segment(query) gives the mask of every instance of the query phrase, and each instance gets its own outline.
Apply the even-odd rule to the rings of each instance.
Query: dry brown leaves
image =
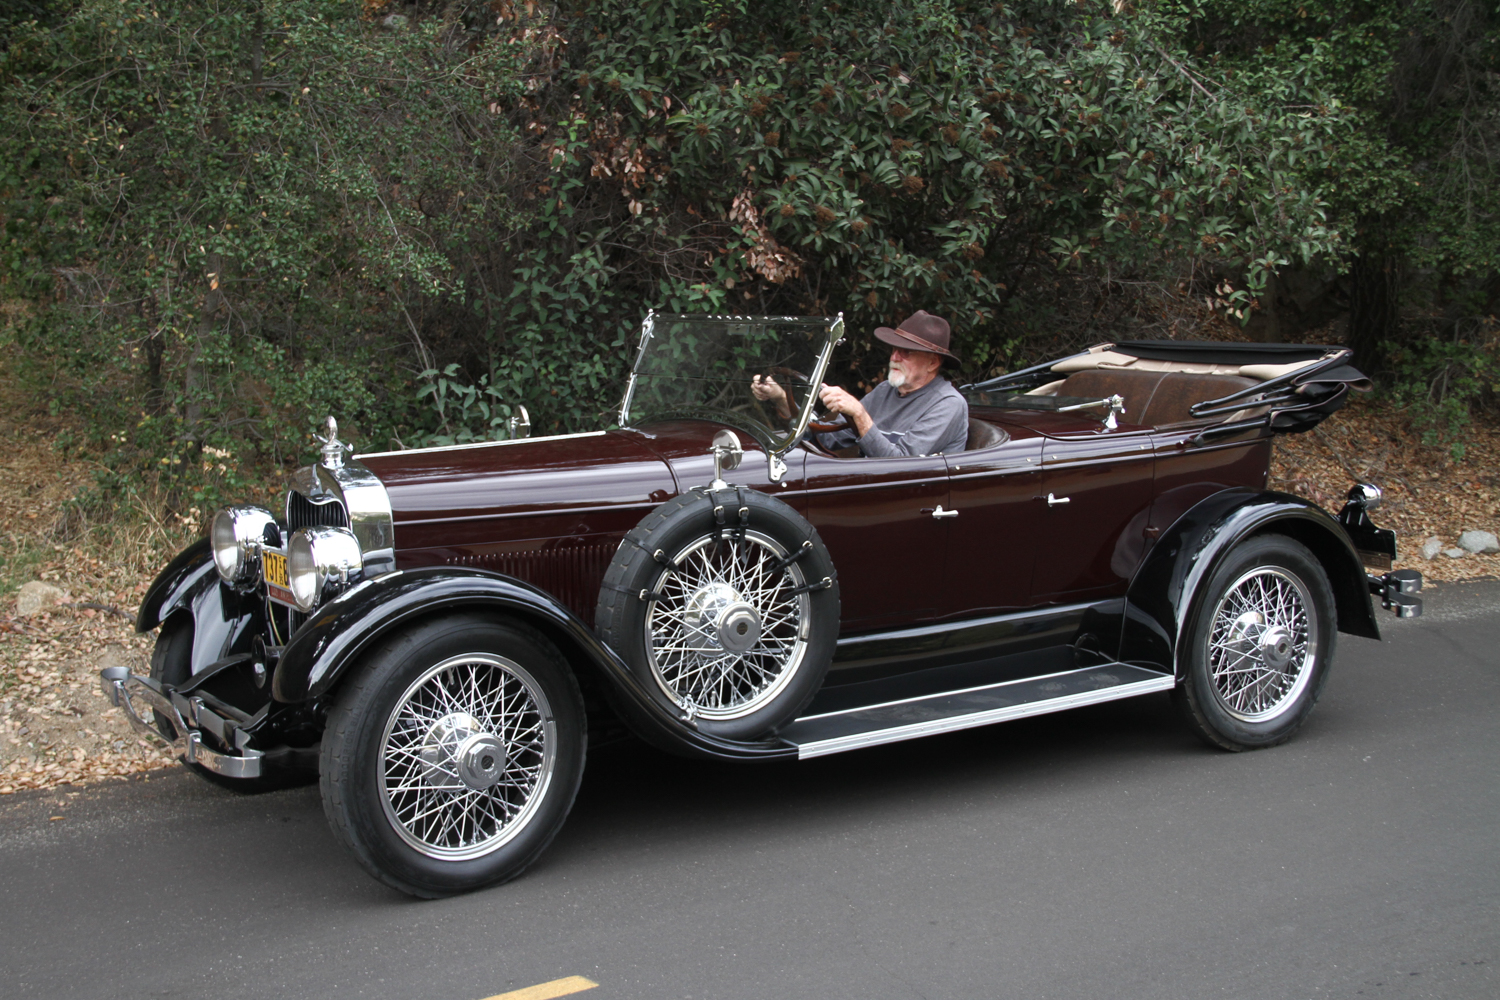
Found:
[[[1439,536],[1445,549],[1454,548],[1461,532],[1474,529],[1500,533],[1500,426],[1477,423],[1466,438],[1466,460],[1455,463],[1444,449],[1423,444],[1399,412],[1386,405],[1357,400],[1308,433],[1278,436],[1271,468],[1270,488],[1309,498],[1331,512],[1338,512],[1349,487],[1356,481],[1373,482],[1384,490],[1384,503],[1371,515],[1376,524],[1397,531],[1399,556],[1396,566],[1418,569],[1428,581],[1458,581],[1500,576],[1500,555],[1466,555],[1456,559],[1440,554],[1434,560],[1423,560],[1420,551],[1425,538]]]

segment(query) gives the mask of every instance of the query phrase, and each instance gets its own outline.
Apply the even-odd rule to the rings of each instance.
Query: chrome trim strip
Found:
[[[416,519],[403,519],[402,526],[410,526],[439,523],[447,523],[547,516],[559,516],[594,513],[606,509],[612,513],[631,510],[651,511],[660,505],[655,502],[613,505],[605,507],[598,505],[582,507],[550,508],[529,509],[516,511],[501,511],[479,514],[467,514],[458,516]],[[795,495],[790,492],[778,495]]]
[[[356,460],[374,458],[456,451],[528,443],[532,443],[601,436],[609,432],[604,430],[535,437],[516,438],[503,440],[474,442],[444,446],[439,446],[370,453],[362,453],[352,457]]]
[[[1082,692],[1053,699],[996,709],[805,744],[798,746],[798,758],[804,759],[943,733],[1035,716],[1172,689],[1176,679],[1170,674],[1095,691]]]

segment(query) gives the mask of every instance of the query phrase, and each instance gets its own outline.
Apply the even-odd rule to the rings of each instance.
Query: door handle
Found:
[[[956,518],[960,512],[956,510],[945,510],[941,504],[934,508],[922,508],[921,512],[930,514],[935,519]]]
[[[1046,498],[1046,502],[1049,508],[1063,504],[1067,504],[1071,502],[1071,498],[1067,497],[1057,498],[1050,491]]]

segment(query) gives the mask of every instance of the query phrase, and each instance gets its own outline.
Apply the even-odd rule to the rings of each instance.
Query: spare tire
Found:
[[[833,562],[813,526],[788,505],[753,489],[732,486],[715,492],[692,490],[656,508],[625,536],[604,578],[596,611],[596,629],[664,708],[709,734],[739,741],[764,736],[797,717],[821,685],[835,650],[840,614],[839,588]]]

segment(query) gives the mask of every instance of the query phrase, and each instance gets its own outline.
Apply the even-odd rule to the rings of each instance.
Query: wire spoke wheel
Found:
[[[1308,613],[1313,603],[1306,583],[1285,567],[1260,566],[1243,574],[1227,588],[1215,609],[1207,638],[1207,667],[1214,694],[1226,713],[1243,722],[1259,722],[1277,717],[1298,699],[1314,670],[1319,640],[1317,615]]]
[[[436,860],[455,861],[481,857],[498,849],[524,829],[546,795],[556,764],[556,722],[542,686],[524,667],[506,657],[478,652],[449,657],[426,670],[407,687],[388,717],[380,745],[381,765],[378,777],[382,806],[393,829],[413,849]]]
[[[646,621],[646,646],[650,670],[666,696],[690,715],[712,720],[730,720],[748,716],[776,698],[796,673],[807,653],[810,604],[803,573],[797,562],[784,563],[788,551],[773,538],[756,531],[701,536],[677,553],[651,589],[652,599]]]

